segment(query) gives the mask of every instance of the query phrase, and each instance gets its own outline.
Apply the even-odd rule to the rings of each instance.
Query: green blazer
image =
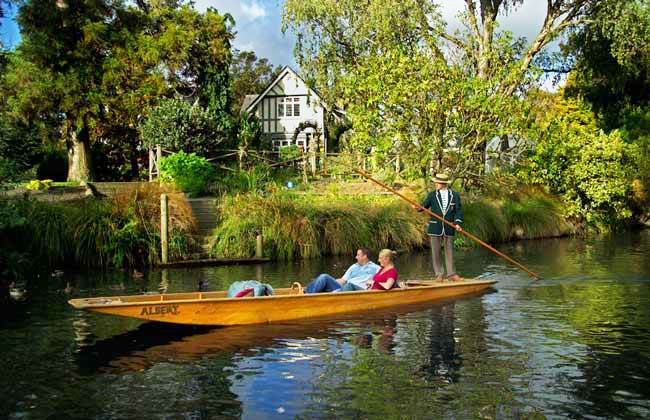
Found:
[[[429,209],[434,213],[442,217],[446,220],[454,224],[462,225],[463,221],[463,215],[460,194],[447,188],[448,200],[447,211],[443,213],[441,195],[438,190],[428,193],[424,201],[421,206]],[[431,216],[427,230],[427,235],[442,236],[455,236],[455,229],[439,220]]]

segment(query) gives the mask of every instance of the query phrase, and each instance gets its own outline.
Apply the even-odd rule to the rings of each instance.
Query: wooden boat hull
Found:
[[[385,291],[367,291],[303,294],[294,289],[277,289],[275,295],[259,297],[227,298],[225,292],[184,293],[157,295],[123,296],[79,299],[73,299],[68,302],[76,308],[106,314],[146,320],[179,324],[224,326],[272,323],[336,315],[432,301],[480,292],[497,282],[489,280],[465,280],[446,283],[420,282],[407,282],[407,287]]]

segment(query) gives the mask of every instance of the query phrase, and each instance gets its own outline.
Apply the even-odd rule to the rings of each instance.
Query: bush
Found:
[[[162,158],[160,164],[160,173],[161,179],[165,182],[172,182],[181,190],[187,193],[191,196],[197,196],[208,191],[210,184],[214,179],[215,172],[213,166],[204,158],[198,156],[194,153],[187,154],[182,151]]]
[[[228,139],[229,131],[225,128],[232,126],[232,121],[220,121],[218,116],[209,110],[202,108],[197,104],[191,105],[181,100],[170,99],[164,101],[157,107],[153,109],[140,128],[142,139],[146,147],[153,148],[158,144],[167,149],[174,151],[194,152],[204,156],[208,156],[215,151],[218,145]],[[222,118],[230,118],[227,114],[223,114]]]
[[[559,195],[564,199],[566,215],[574,220],[586,223],[588,227],[604,230],[618,227],[629,221],[632,216],[630,199],[633,174],[637,173],[636,157],[640,155],[636,145],[626,144],[617,130],[606,134],[597,128],[594,115],[585,105],[578,101],[565,100],[557,105],[558,109],[551,119],[536,130],[536,148],[530,155],[526,166],[520,169],[519,174],[526,183],[546,185],[551,193]]]
[[[64,181],[67,179],[68,163],[66,152],[62,150],[54,148],[49,148],[44,152],[43,157],[37,168],[36,177],[40,179],[51,179],[55,181]]]
[[[51,179],[48,179],[44,180],[33,180],[26,184],[25,188],[29,190],[45,190],[49,189],[52,185],[53,181]]]

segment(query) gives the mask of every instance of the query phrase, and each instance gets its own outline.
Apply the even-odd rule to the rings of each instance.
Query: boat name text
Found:
[[[164,306],[149,306],[143,308],[140,315],[163,315],[170,314],[177,315],[179,314],[178,305],[166,305]]]

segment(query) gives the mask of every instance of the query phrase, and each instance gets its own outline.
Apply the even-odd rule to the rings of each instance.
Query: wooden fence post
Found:
[[[165,194],[161,194],[161,232],[160,236],[161,240],[161,260],[163,264],[168,263],[168,196]]]
[[[258,233],[256,239],[256,258],[263,258],[263,237],[261,233]]]
[[[157,174],[159,182],[161,182],[160,171],[160,166],[162,155],[162,149],[160,144],[156,144],[156,164]]]
[[[154,165],[153,151],[150,147],[148,150],[149,164],[148,170],[149,174],[149,182],[151,182],[153,178],[153,163]]]

